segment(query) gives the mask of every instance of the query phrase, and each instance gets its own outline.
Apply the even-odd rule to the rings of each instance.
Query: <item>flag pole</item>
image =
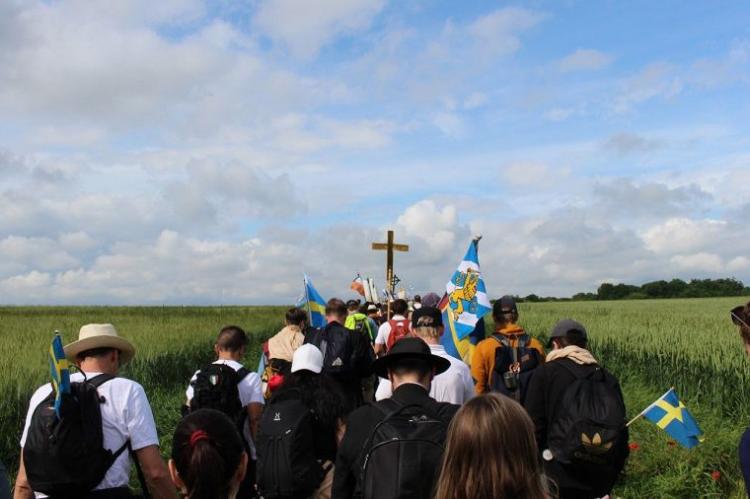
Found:
[[[643,416],[646,412],[654,406],[656,402],[660,400],[671,391],[674,390],[674,387],[670,387],[670,389],[668,390],[654,402],[652,403],[643,410],[626,424],[626,427],[628,427]]]
[[[312,328],[312,316],[310,304],[309,294],[307,281],[307,277],[305,274],[304,279],[304,287],[305,291],[306,305],[308,313],[309,324]]]

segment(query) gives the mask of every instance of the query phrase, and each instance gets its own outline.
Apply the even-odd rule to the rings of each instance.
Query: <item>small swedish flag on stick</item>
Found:
[[[668,391],[629,422],[628,426],[641,417],[644,417],[662,429],[681,445],[689,449],[694,447],[704,440],[702,431],[694,418],[681,401],[672,387]]]
[[[69,365],[64,352],[62,341],[59,331],[55,331],[55,335],[52,341],[49,352],[50,371],[53,389],[55,394],[55,399],[54,408],[58,418],[60,418],[60,408],[63,394],[71,393],[70,392]]]

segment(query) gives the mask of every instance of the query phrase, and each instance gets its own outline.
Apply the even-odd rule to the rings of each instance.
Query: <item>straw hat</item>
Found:
[[[69,344],[64,347],[64,351],[67,358],[70,362],[75,362],[77,355],[83,351],[99,348],[114,348],[120,351],[120,364],[123,365],[129,362],[135,356],[135,349],[131,343],[118,335],[117,331],[112,324],[88,324],[80,328],[78,340]]]

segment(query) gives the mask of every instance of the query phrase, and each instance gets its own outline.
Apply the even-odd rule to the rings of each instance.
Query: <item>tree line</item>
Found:
[[[678,279],[652,281],[639,286],[621,283],[616,284],[608,283],[602,283],[595,292],[582,292],[574,294],[571,298],[544,297],[533,294],[523,297],[516,297],[517,301],[524,302],[569,301],[623,300],[644,299],[683,298],[750,296],[750,288],[741,281],[734,278],[722,278],[718,279],[693,279],[689,281]]]

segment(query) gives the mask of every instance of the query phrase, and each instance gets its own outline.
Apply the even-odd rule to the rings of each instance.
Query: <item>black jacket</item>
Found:
[[[560,358],[544,364],[535,370],[530,382],[524,405],[535,426],[535,435],[540,454],[548,448],[547,437],[551,423],[560,410],[559,406],[568,387],[576,380],[576,376],[584,376],[598,367],[597,365],[581,365],[567,358]],[[555,461],[544,461],[546,474],[555,481],[560,489],[560,499],[577,498],[594,498],[609,492],[623,466],[627,453],[627,427],[622,451],[623,459],[611,470],[593,474],[588,471],[581,471],[564,467]],[[618,383],[617,390],[622,399],[622,393]]]
[[[370,342],[363,334],[346,328],[338,322],[330,322],[322,329],[314,329],[307,332],[305,338],[305,343],[311,343],[323,351],[323,342],[333,335],[345,335],[351,340],[351,354],[347,362],[348,368],[344,371],[329,369],[328,360],[324,351],[324,365],[322,372],[329,375],[334,381],[338,382],[348,402],[349,410],[359,407],[363,402],[362,386],[361,379],[372,375],[371,366],[375,359],[374,351]]]
[[[332,499],[346,499],[354,497],[361,497],[358,480],[364,455],[363,448],[372,431],[385,417],[382,411],[375,406],[377,402],[359,408],[350,414],[347,420],[346,432],[338,450],[332,492]],[[420,385],[412,384],[402,384],[393,393],[392,398],[400,403],[405,405],[414,404],[422,406],[431,414],[449,424],[460,406],[448,403],[438,402],[431,398],[428,391]]]

